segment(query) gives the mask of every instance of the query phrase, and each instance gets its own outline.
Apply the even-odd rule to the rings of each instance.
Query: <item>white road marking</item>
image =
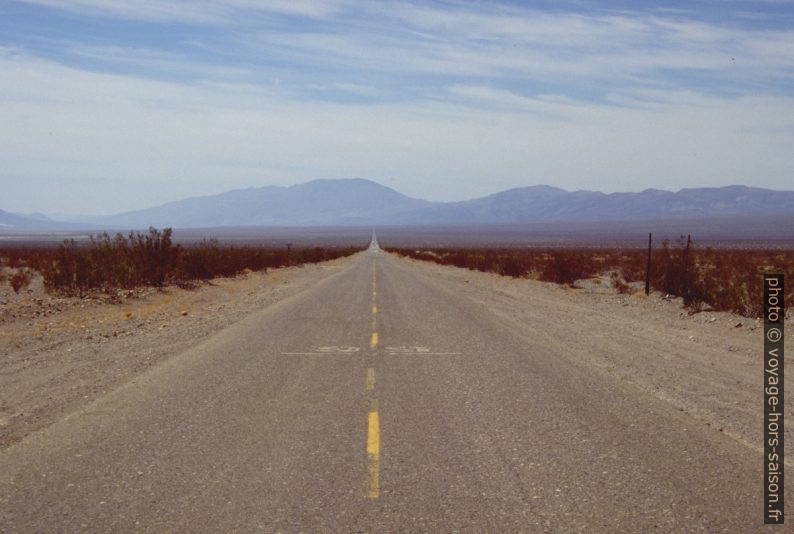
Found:
[[[384,349],[385,352],[390,355],[461,355],[461,352],[433,352],[430,347],[422,346],[402,346],[398,347],[390,346]]]
[[[347,355],[345,356],[355,355],[355,353],[343,353],[321,352],[282,352],[281,355],[316,355],[320,356],[339,355]]]
[[[327,355],[331,354],[350,355],[354,355],[361,351],[360,347],[348,346],[322,346],[312,351],[298,352],[282,352],[281,355]]]
[[[360,347],[348,346],[325,346],[317,348],[318,352],[343,353],[352,353],[360,351]]]
[[[445,355],[461,355],[464,353],[458,352],[430,352],[426,353],[406,352],[393,352],[388,355],[412,356],[422,356]]]
[[[389,346],[384,349],[387,353],[393,353],[397,352],[402,353],[430,353],[430,347],[420,346]]]

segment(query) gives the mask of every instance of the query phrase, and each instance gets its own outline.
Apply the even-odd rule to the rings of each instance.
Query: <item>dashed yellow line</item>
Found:
[[[372,315],[371,326],[372,330],[371,339],[370,345],[371,349],[375,349],[378,344],[377,322],[376,320],[377,308],[376,273],[375,268],[375,264],[373,261],[373,278],[372,282],[373,286],[372,295]]]
[[[369,483],[368,498],[377,499],[380,494],[380,430],[377,400],[373,398],[368,416],[367,447]],[[377,348],[378,344],[377,319],[377,293],[375,264],[373,261],[372,289],[371,326],[372,330],[370,344],[371,349]],[[367,375],[367,391],[373,391],[375,386],[375,368],[368,368]]]
[[[379,415],[377,407],[377,401],[372,400],[372,405],[368,417],[367,451],[368,459],[369,486],[368,497],[371,499],[378,499],[380,492],[380,442]]]
[[[367,378],[366,389],[371,392],[374,388],[375,384],[375,372],[374,368],[368,368],[367,374]]]

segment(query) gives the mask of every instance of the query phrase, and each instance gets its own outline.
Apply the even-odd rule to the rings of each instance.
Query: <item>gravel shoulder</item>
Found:
[[[217,279],[189,290],[172,287],[122,292],[111,297],[99,295],[88,298],[59,298],[45,294],[39,278],[17,295],[7,284],[0,286],[0,451],[33,432],[45,427],[131,380],[144,371],[188,349],[228,326],[257,311],[297,294],[343,269],[353,260],[349,257],[321,263],[246,274],[233,278]]]
[[[680,299],[667,299],[663,294],[621,294],[605,289],[603,284],[577,283],[578,289],[532,280],[513,278],[405,258],[399,259],[411,265],[411,273],[431,279],[436,286],[469,299],[507,324],[515,335],[542,342],[551,354],[559,354],[563,365],[582,365],[595,372],[638,388],[642,393],[667,402],[691,418],[693,425],[704,425],[716,432],[723,432],[752,449],[761,452],[763,411],[763,322],[729,313],[706,311],[691,315],[682,308]],[[794,346],[794,334],[789,323],[786,331],[787,345]],[[791,403],[787,398],[787,412],[791,413]]]

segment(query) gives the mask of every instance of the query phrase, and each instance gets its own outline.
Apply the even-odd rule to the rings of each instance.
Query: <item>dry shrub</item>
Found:
[[[762,317],[762,273],[781,273],[794,280],[794,250],[733,250],[699,249],[693,245],[686,254],[686,241],[683,236],[675,242],[664,241],[659,248],[653,249],[650,283],[653,290],[681,297],[686,307],[693,312],[705,309],[728,311],[750,317]],[[632,293],[631,283],[646,280],[647,251],[641,249],[627,250],[550,249],[536,250],[470,248],[419,250],[388,248],[393,252],[418,259],[477,270],[497,273],[507,276],[521,277],[536,271],[540,279],[566,285],[611,269],[613,285],[619,293]],[[788,308],[794,304],[794,284],[787,284],[785,303]]]
[[[617,271],[613,271],[610,276],[611,281],[614,288],[621,294],[628,294],[632,292],[632,289],[630,285],[626,283],[622,277]]]
[[[185,288],[195,287],[195,282],[222,276],[233,276],[246,270],[255,271],[276,267],[323,261],[352,254],[360,249],[353,248],[326,249],[320,247],[292,250],[257,247],[240,247],[222,246],[216,241],[206,241],[194,246],[184,247],[173,243],[171,229],[159,230],[151,227],[147,233],[116,234],[112,237],[106,233],[92,237],[88,244],[79,244],[69,239],[56,249],[25,249],[3,250],[1,255],[5,263],[17,265],[28,265],[42,273],[46,290],[70,294],[82,294],[90,290],[110,291],[145,286],[161,287],[166,284],[175,284]]]
[[[596,263],[591,256],[573,251],[560,251],[553,254],[551,259],[541,272],[540,279],[546,281],[570,285],[577,280],[590,277],[596,273]]]
[[[9,281],[11,286],[15,293],[19,293],[20,290],[29,286],[32,280],[32,274],[29,270],[25,269],[21,269],[16,272],[10,276]]]
[[[530,262],[526,260],[517,254],[510,254],[500,259],[497,265],[497,272],[502,275],[516,278],[523,277],[530,271]]]

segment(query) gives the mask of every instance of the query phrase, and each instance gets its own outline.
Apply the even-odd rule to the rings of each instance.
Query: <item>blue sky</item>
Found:
[[[100,214],[146,207],[175,199],[245,187],[294,184],[316,178],[367,177],[411,195],[436,200],[460,200],[524,185],[549,184],[573,190],[629,191],[740,184],[794,190],[794,0],[720,1],[388,2],[289,0],[135,0],[6,0],[0,6],[0,209],[23,212]]]

